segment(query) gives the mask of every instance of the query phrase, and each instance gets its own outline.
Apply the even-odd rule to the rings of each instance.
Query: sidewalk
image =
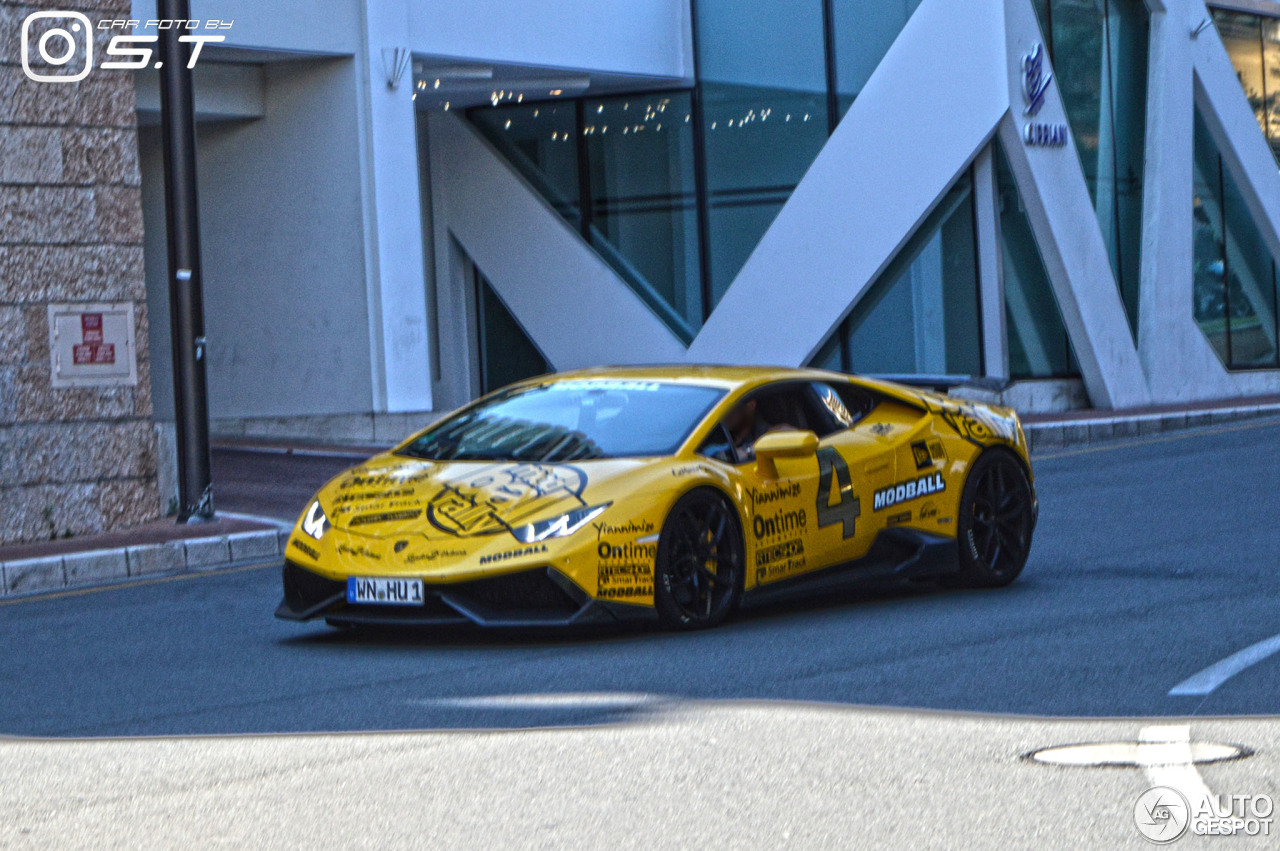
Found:
[[[1113,440],[1165,433],[1218,424],[1280,415],[1280,394],[1232,400],[1157,406],[1115,411],[1094,409],[1047,414],[1031,414],[1021,417],[1032,453],[1044,450],[1109,442]]]
[[[222,514],[215,522],[179,526],[169,517],[126,530],[103,534],[0,547],[0,597],[53,592],[69,588],[80,588],[146,578],[217,569],[278,560],[289,535],[277,523]]]

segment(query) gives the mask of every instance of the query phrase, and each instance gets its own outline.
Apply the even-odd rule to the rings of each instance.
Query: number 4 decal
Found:
[[[855,535],[857,519],[860,515],[860,499],[854,496],[850,472],[845,461],[835,449],[828,447],[818,450],[819,478],[816,511],[819,528],[838,523],[843,523],[843,538],[848,539]],[[833,505],[833,492],[835,500]]]

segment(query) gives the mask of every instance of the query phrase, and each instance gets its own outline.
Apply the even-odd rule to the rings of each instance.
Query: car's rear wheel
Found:
[[[741,531],[736,513],[720,494],[710,489],[699,489],[686,494],[675,505],[669,514],[660,535],[655,568],[655,606],[663,624],[674,629],[689,630],[709,627],[720,623],[735,607],[741,594],[744,556]]]
[[[1021,572],[1028,556],[1034,524],[1034,499],[1030,484],[1021,463],[1009,451],[997,448],[985,451],[973,465],[961,495],[957,526],[960,572],[944,578],[945,584],[964,587],[998,587],[1010,584]]]

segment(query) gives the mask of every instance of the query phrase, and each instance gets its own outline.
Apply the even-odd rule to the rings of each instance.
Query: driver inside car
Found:
[[[770,432],[795,430],[795,426],[786,424],[770,425],[757,413],[758,401],[753,398],[740,403],[726,415],[723,424],[730,437],[733,463],[740,464],[755,460],[754,443],[762,436]]]

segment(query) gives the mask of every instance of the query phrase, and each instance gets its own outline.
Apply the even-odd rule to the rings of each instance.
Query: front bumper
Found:
[[[542,567],[466,582],[441,584],[424,583],[425,603],[420,606],[353,605],[347,602],[347,583],[329,579],[286,560],[283,569],[284,597],[274,615],[284,620],[301,621],[323,618],[332,625],[457,625],[472,624],[488,627],[545,627],[608,624],[657,618],[651,607],[599,601],[593,598],[553,568]]]

